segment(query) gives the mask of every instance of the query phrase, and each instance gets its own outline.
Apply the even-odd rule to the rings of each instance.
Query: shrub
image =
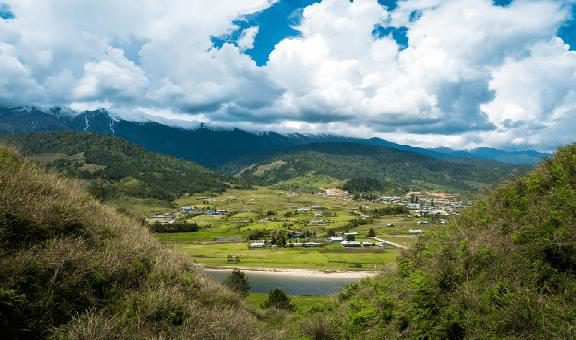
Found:
[[[234,269],[230,275],[226,279],[224,282],[224,285],[244,297],[248,296],[250,287],[249,283],[244,273],[237,269]]]
[[[286,310],[291,311],[295,309],[294,305],[290,303],[290,298],[283,290],[276,288],[271,290],[268,296],[268,299],[263,303],[262,308],[274,308]]]

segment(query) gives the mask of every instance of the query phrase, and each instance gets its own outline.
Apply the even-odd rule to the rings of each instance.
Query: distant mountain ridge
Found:
[[[382,183],[384,191],[391,193],[405,192],[409,190],[421,190],[459,192],[464,193],[481,192],[495,184],[524,173],[530,169],[528,165],[509,164],[488,160],[461,160],[439,159],[417,153],[367,144],[326,142],[301,145],[288,150],[270,154],[257,162],[253,159],[243,160],[225,165],[226,172],[235,173],[237,177],[255,184],[268,185],[298,191],[297,184],[305,179],[318,178],[324,181],[328,178],[342,182],[355,178],[372,178]]]
[[[134,122],[115,118],[109,111],[102,109],[92,111],[76,112],[67,108],[55,107],[44,109],[34,107],[0,108],[0,134],[13,134],[61,130],[84,131],[121,137],[140,145],[153,152],[158,152],[194,161],[211,168],[217,168],[241,157],[285,150],[301,145],[326,142],[331,143],[346,143],[367,144],[407,151],[440,159],[452,159],[465,158],[491,160],[514,164],[534,164],[551,155],[532,150],[520,151],[507,151],[489,148],[479,148],[465,151],[446,148],[429,149],[398,144],[378,138],[365,139],[330,135],[284,134],[273,132],[254,133],[236,129],[215,129],[203,127],[192,129],[171,126],[151,121],[143,122]]]

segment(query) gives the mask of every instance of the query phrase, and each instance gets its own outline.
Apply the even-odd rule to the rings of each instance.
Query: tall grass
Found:
[[[1,148],[0,153],[0,334],[7,338],[57,338],[90,339],[192,338],[211,339],[261,338],[260,325],[254,316],[246,310],[238,296],[203,276],[188,258],[162,247],[145,228],[133,219],[116,213],[114,209],[99,203],[83,191],[78,183],[45,171],[37,166],[20,158],[12,151]]]

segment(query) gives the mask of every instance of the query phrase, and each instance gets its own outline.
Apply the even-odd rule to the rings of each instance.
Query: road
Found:
[[[373,239],[386,244],[399,248],[403,249],[407,249],[409,248],[403,245],[399,244],[389,241],[377,237],[373,237]]]

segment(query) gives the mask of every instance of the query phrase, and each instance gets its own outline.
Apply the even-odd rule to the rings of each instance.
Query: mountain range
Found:
[[[202,124],[199,128],[189,129],[181,128],[150,121],[136,122],[120,119],[106,110],[102,109],[91,111],[76,112],[67,108],[55,107],[44,109],[34,107],[0,108],[0,134],[14,134],[47,131],[84,131],[117,136],[138,144],[148,150],[194,161],[210,168],[217,168],[246,157],[289,149],[301,145],[319,143],[343,143],[366,144],[407,151],[439,159],[473,159],[492,160],[513,164],[534,164],[551,155],[532,150],[510,151],[487,148],[479,148],[468,150],[454,150],[446,147],[429,149],[398,144],[378,138],[363,139],[333,135],[283,134],[272,132],[254,133],[238,129],[219,129],[207,128]]]

